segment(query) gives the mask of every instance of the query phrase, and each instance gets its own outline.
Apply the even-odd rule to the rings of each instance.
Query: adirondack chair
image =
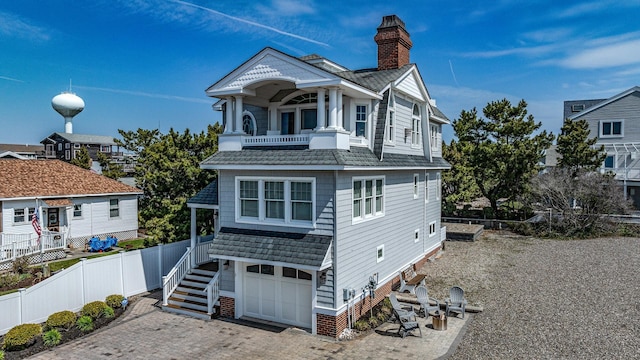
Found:
[[[420,304],[420,311],[426,318],[430,312],[435,312],[440,310],[440,304],[438,300],[434,298],[430,298],[428,295],[428,291],[426,287],[421,285],[416,288],[415,291],[418,303]],[[430,300],[436,304],[434,305],[430,305]]]
[[[412,316],[415,318],[416,314],[415,313],[412,305],[400,303],[397,299],[396,294],[392,292],[389,296],[390,301],[393,309],[396,312],[400,315],[403,316],[407,315]]]
[[[462,314],[462,318],[464,318],[465,309],[467,301],[464,297],[464,290],[457,286],[453,286],[450,290],[450,297],[445,300],[446,306],[446,314],[448,318],[450,311]]]
[[[413,307],[409,305],[402,306],[402,304],[398,301],[395,293],[391,293],[389,296],[390,301],[392,305],[395,318],[398,322],[400,326],[398,330],[398,334],[405,338],[407,334],[411,332],[416,329],[418,329],[420,333],[420,337],[422,337],[421,329],[417,321],[415,312],[413,311]],[[408,310],[410,306],[411,310]]]

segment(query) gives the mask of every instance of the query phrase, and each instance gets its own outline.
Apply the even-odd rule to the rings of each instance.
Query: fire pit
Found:
[[[431,316],[433,329],[436,330],[442,331],[443,330],[447,330],[447,318],[444,312],[436,311],[437,312],[432,312],[428,314]]]

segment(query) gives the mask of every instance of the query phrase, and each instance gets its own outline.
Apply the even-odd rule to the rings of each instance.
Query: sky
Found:
[[[60,0],[0,0],[0,143],[37,144],[52,132],[64,132],[64,119],[51,108],[51,99],[61,92],[71,90],[83,99],[86,107],[73,121],[73,133],[118,136],[118,130],[155,129],[200,132],[209,124],[221,121],[221,114],[210,107],[216,100],[206,96],[204,90],[268,45],[293,56],[318,54],[352,70],[377,67],[377,46],[373,39],[384,15],[396,14],[404,21],[413,43],[409,60],[417,64],[431,97],[437,101],[437,106],[453,122],[462,110],[481,109],[488,103],[506,98],[515,104],[523,98],[528,104],[528,110],[545,130],[558,134],[562,124],[563,100],[609,98],[640,83],[640,0],[540,1],[495,0],[491,1],[457,0],[366,1],[306,0],[104,0],[82,1]],[[444,126],[443,137],[447,142],[454,137],[452,126]]]

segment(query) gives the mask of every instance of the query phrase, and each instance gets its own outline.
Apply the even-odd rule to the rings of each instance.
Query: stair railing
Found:
[[[218,301],[220,294],[219,284],[219,280],[220,272],[217,272],[207,285],[206,289],[207,295],[207,312],[209,315],[213,314],[213,308],[214,304]]]
[[[167,275],[162,277],[163,283],[163,306],[167,306],[169,297],[178,286],[180,283],[191,270],[192,269],[191,262],[191,255],[192,249],[188,247],[185,253]]]

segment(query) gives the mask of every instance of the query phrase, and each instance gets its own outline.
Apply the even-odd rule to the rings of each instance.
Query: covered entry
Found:
[[[234,261],[237,276],[235,280],[235,317],[247,316],[315,330],[313,315],[314,298],[317,287],[317,272],[332,266],[331,249],[332,237],[312,234],[275,232],[222,227],[208,250],[211,257]]]
[[[293,268],[269,265],[244,264],[244,315],[308,328],[312,327],[312,272]]]

